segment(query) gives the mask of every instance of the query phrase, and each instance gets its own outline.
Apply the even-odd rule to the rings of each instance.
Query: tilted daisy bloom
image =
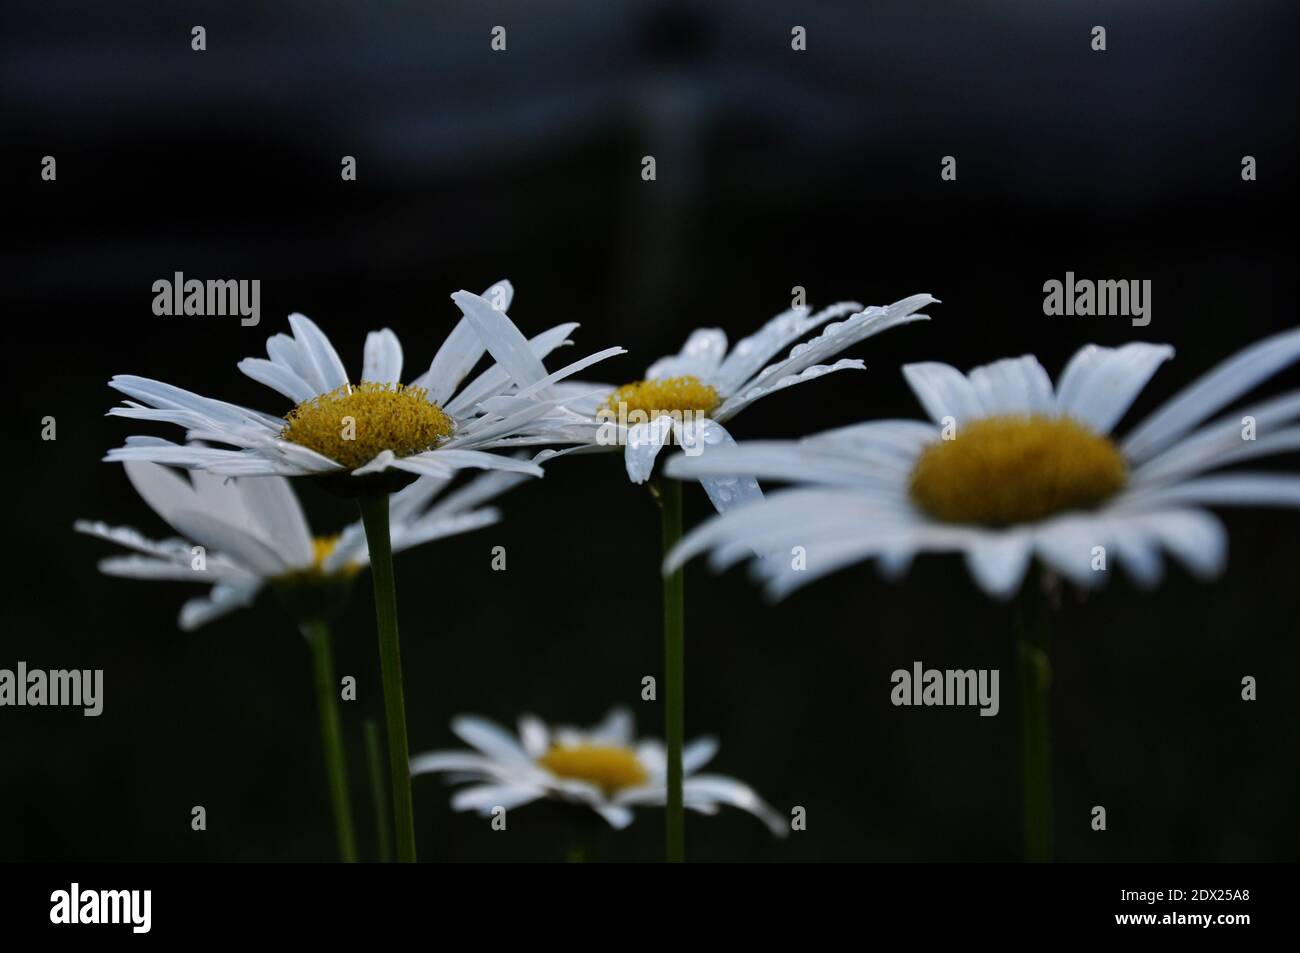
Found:
[[[1211,470],[1300,447],[1300,391],[1283,395],[1206,423],[1207,419],[1300,356],[1300,329],[1264,339],[1227,360],[1119,438],[1112,431],[1161,364],[1174,355],[1170,346],[1135,342],[1118,348],[1086,346],[1069,362],[1056,386],[1033,356],[1002,360],[964,374],[942,363],[909,364],[902,371],[932,422],[889,420],[858,424],[796,441],[756,441],[670,464],[668,473],[690,479],[726,471],[795,484],[743,510],[713,518],[688,536],[667,562],[670,567],[708,549],[715,567],[725,567],[760,552],[779,554],[754,562],[754,570],[776,597],[856,561],[874,559],[889,573],[900,572],[920,552],[961,552],[975,580],[991,595],[1006,598],[1017,591],[1033,556],[1080,586],[1097,586],[1108,574],[1096,569],[1099,545],[1142,586],[1161,580],[1165,549],[1198,576],[1216,576],[1225,565],[1226,536],[1206,505],[1300,505],[1300,476],[1243,473],[1205,476]],[[806,547],[807,569],[791,572],[789,554],[792,546]]]
[[[288,317],[292,335],[277,334],[267,339],[267,358],[246,358],[238,369],[294,403],[281,417],[206,397],[155,380],[127,375],[113,376],[110,386],[132,398],[110,415],[183,425],[189,439],[226,445],[221,447],[135,439],[107,454],[108,461],[145,460],[233,476],[266,475],[333,477],[332,485],[347,493],[347,477],[368,478],[356,488],[397,488],[419,475],[448,476],[462,468],[497,469],[540,475],[540,468],[527,461],[485,451],[505,446],[530,423],[553,410],[560,400],[549,385],[624,350],[612,347],[548,375],[542,362],[578,325],[563,323],[527,340],[505,313],[514,292],[503,280],[486,293],[492,304],[460,319],[439,349],[428,369],[409,384],[402,384],[403,347],[390,329],[371,332],[366,337],[362,374],[353,384],[328,337],[308,318],[298,313]],[[480,411],[482,401],[527,387],[533,399],[507,417]],[[461,384],[488,351],[498,360],[462,388]]]
[[[632,714],[625,708],[614,708],[599,725],[586,730],[570,727],[550,727],[532,714],[520,717],[518,737],[491,721],[474,716],[460,716],[452,721],[452,730],[475,751],[453,750],[431,752],[412,758],[412,774],[449,773],[451,782],[469,784],[453,795],[452,809],[490,815],[495,808],[511,809],[542,799],[554,799],[589,807],[618,830],[632,823],[634,806],[664,806],[666,798],[666,753],[658,739],[635,739]],[[722,805],[740,808],[761,819],[776,836],[785,836],[789,824],[744,783],[726,776],[695,773],[712,759],[718,748],[717,740],[705,736],[685,746],[685,807],[703,814],[715,814]]]
[[[82,520],[74,528],[133,551],[135,555],[105,557],[99,564],[100,571],[118,577],[211,584],[211,592],[183,603],[177,624],[189,632],[252,603],[264,589],[276,591],[299,622],[316,608],[327,614],[352,578],[370,562],[363,527],[358,520],[334,535],[313,534],[288,479],[276,476],[227,478],[194,469],[183,475],[168,467],[142,461],[124,464],[126,475],[143,500],[181,537],[153,541],[135,529]],[[498,509],[484,505],[528,476],[500,471],[483,474],[445,497],[449,477],[421,477],[389,499],[394,552],[492,525],[501,518]]]
[[[180,610],[180,628],[190,631],[253,602],[261,590],[270,588],[304,635],[311,650],[324,749],[340,856],[344,861],[356,860],[329,621],[346,598],[353,577],[370,558],[360,522],[332,536],[313,535],[288,479],[277,476],[227,478],[196,469],[185,475],[156,463],[128,460],[123,469],[143,500],[182,537],[153,541],[131,527],[112,527],[102,522],[77,521],[75,529],[132,550],[136,555],[104,558],[99,569],[114,576],[211,584],[210,594],[187,601]],[[422,476],[388,500],[393,549],[400,550],[490,525],[500,517],[495,508],[480,506],[525,479],[527,475],[498,471],[485,474],[442,498],[449,478]]]
[[[882,308],[844,302],[815,313],[798,307],[775,317],[728,352],[726,333],[716,328],[694,330],[679,354],[662,358],[649,367],[643,380],[623,385],[565,382],[553,389],[560,399],[536,416],[519,443],[574,444],[566,450],[543,450],[535,459],[540,462],[562,454],[623,448],[626,471],[635,484],[649,480],[662,447],[674,442],[689,456],[699,456],[711,447],[735,445],[722,424],[764,396],[835,371],[864,368],[862,360],[844,358],[832,364],[822,363],[859,341],[897,325],[927,319],[919,310],[936,300],[922,293]],[[664,673],[664,712],[668,762],[667,857],[671,863],[684,855],[683,795],[684,695],[684,582],[681,574],[670,574],[664,585],[665,668]],[[716,509],[722,511],[763,496],[753,477],[712,471],[700,481]],[[681,486],[673,480],[651,486],[661,513],[661,535],[665,552],[680,538],[682,529]],[[523,413],[532,397],[526,389],[484,403],[484,408],[505,416]],[[463,294],[454,297],[467,317],[487,309],[485,302]],[[788,347],[788,355],[768,364]]]
[[[188,440],[218,443],[224,447],[172,444],[153,438],[132,438],[106,456],[109,461],[150,461],[231,476],[285,475],[314,478],[338,493],[357,498],[371,555],[398,858],[413,863],[416,855],[387,495],[421,476],[446,477],[465,467],[542,475],[536,463],[489,451],[507,446],[530,424],[552,412],[563,401],[553,384],[623,350],[613,347],[548,374],[542,359],[563,343],[576,324],[562,324],[527,340],[505,313],[514,292],[504,280],[488,290],[486,298],[458,292],[485,305],[465,314],[436,353],[428,369],[408,385],[402,384],[403,352],[396,336],[387,328],[367,335],[361,380],[352,384],[331,342],[313,322],[298,313],[288,318],[293,335],[276,334],[267,341],[267,359],[249,358],[238,364],[242,371],[295,403],[282,417],[201,396],[162,382],[131,376],[114,376],[110,385],[132,399],[109,413],[134,419],[173,423],[186,427]],[[511,393],[526,393],[529,399],[504,415],[486,409],[483,402]],[[462,388],[462,383],[487,352],[498,361]]]
[[[566,382],[557,389],[568,399],[551,415],[531,428],[550,443],[571,443],[580,445],[558,453],[624,448],[625,468],[634,484],[649,480],[661,449],[671,442],[697,457],[709,446],[735,444],[722,425],[764,397],[839,370],[865,368],[861,359],[841,359],[830,364],[822,363],[862,340],[896,326],[929,318],[919,310],[937,300],[921,293],[884,307],[863,308],[858,302],[842,302],[817,312],[799,307],[780,314],[730,349],[723,329],[705,328],[694,330],[679,353],[661,358],[648,367],[642,380],[618,386],[585,382]],[[699,480],[719,511],[761,495],[753,478],[736,478],[711,472]],[[558,451],[543,451],[538,460],[553,457]],[[777,354],[791,347],[787,355],[773,362]],[[803,340],[816,329],[823,328],[814,338]]]
[[[1300,392],[1288,393],[1210,421],[1211,417],[1300,356],[1300,328],[1258,342],[1224,362],[1155,411],[1121,439],[1113,431],[1160,365],[1174,355],[1171,347],[1136,342],[1117,348],[1086,346],[1069,362],[1056,386],[1033,356],[1002,360],[964,374],[945,364],[909,364],[903,372],[932,422],[888,420],[855,425],[797,441],[756,442],[669,462],[668,474],[691,479],[722,472],[787,481],[795,486],[711,519],[688,536],[666,559],[665,572],[677,572],[684,561],[706,550],[718,570],[760,553],[752,568],[774,598],[852,563],[875,559],[887,574],[900,574],[920,552],[960,552],[976,581],[991,595],[1003,599],[1018,591],[1033,559],[1084,588],[1100,584],[1116,562],[1141,586],[1153,586],[1163,577],[1163,551],[1170,552],[1198,577],[1214,577],[1226,566],[1226,529],[1206,507],[1221,505],[1300,505],[1300,475],[1210,471],[1265,456],[1300,449]],[[1026,855],[1030,860],[1050,860],[1052,838],[1047,693],[1050,680],[1045,611],[1029,585],[1018,621]]]

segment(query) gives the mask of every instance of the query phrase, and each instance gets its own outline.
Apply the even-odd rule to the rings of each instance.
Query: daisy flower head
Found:
[[[540,476],[538,465],[487,451],[507,446],[516,434],[551,410],[557,402],[549,384],[599,360],[623,352],[615,347],[548,376],[542,359],[564,343],[576,324],[562,324],[527,340],[506,314],[514,291],[504,280],[477,297],[486,307],[459,321],[438,350],[427,370],[403,385],[403,348],[389,328],[367,334],[360,380],[353,384],[330,340],[314,322],[299,313],[289,316],[290,334],[276,334],[267,340],[267,358],[247,358],[238,364],[241,371],[294,403],[281,417],[206,397],[161,382],[129,375],[114,376],[109,385],[130,398],[109,414],[133,419],[174,423],[186,428],[188,439],[224,445],[220,447],[135,438],[106,455],[109,461],[150,461],[231,476],[317,476],[346,496],[390,492],[423,475],[446,477],[463,468],[495,469]],[[525,388],[535,399],[507,416],[482,411],[482,401]],[[498,361],[463,384],[487,351]]]
[[[1116,348],[1087,345],[1074,355],[1055,385],[1032,355],[1003,360],[963,373],[943,363],[904,366],[905,377],[931,421],[871,421],[795,441],[755,442],[669,463],[668,474],[691,479],[723,472],[787,481],[793,485],[756,504],[715,518],[692,532],[666,561],[670,569],[707,550],[718,569],[763,552],[752,567],[774,598],[854,562],[876,559],[887,574],[901,573],[920,552],[961,552],[977,584],[996,598],[1015,594],[1033,557],[1081,587],[1097,586],[1106,578],[1107,558],[1122,565],[1135,583],[1148,588],[1162,579],[1164,550],[1201,578],[1220,574],[1227,558],[1225,528],[1206,507],[1220,505],[1300,505],[1300,476],[1242,472],[1206,475],[1222,467],[1300,448],[1300,392],[1291,392],[1212,420],[1214,415],[1300,356],[1300,328],[1259,341],[1217,366],[1120,438],[1113,431],[1173,348],[1137,342]],[[793,547],[805,547],[806,567],[794,569],[789,557]]]
[[[128,460],[123,469],[141,498],[180,536],[160,541],[150,540],[135,529],[82,520],[74,529],[132,550],[135,555],[106,557],[98,564],[101,572],[120,577],[206,583],[212,587],[208,595],[187,600],[180,611],[179,626],[191,631],[237,609],[250,606],[263,589],[271,588],[299,622],[327,618],[346,596],[352,577],[370,562],[362,524],[353,523],[335,535],[313,535],[289,480],[279,476],[226,478],[196,468],[184,473],[153,463]],[[528,477],[497,470],[483,475],[444,496],[450,479],[425,475],[392,496],[389,502],[393,549],[397,551],[495,524],[501,516],[498,510],[482,505]]]
[[[453,719],[452,731],[475,750],[433,751],[411,759],[412,774],[448,773],[450,782],[468,784],[452,795],[452,809],[490,816],[495,808],[511,809],[546,798],[587,806],[619,830],[633,822],[633,807],[665,805],[667,759],[662,745],[657,739],[636,739],[631,711],[622,707],[611,710],[603,721],[590,729],[550,726],[531,714],[520,717],[517,735],[488,720],[471,715]],[[717,740],[705,736],[686,745],[683,758],[685,807],[711,816],[723,806],[737,807],[758,817],[777,837],[786,835],[788,823],[743,782],[721,775],[696,773],[717,753]]]
[[[542,452],[538,461],[563,453],[623,448],[627,474],[634,484],[649,480],[657,457],[666,444],[675,443],[691,456],[699,456],[707,447],[735,445],[723,425],[760,399],[787,388],[845,369],[865,369],[861,359],[842,359],[829,364],[823,363],[859,341],[896,326],[928,318],[920,310],[937,299],[921,293],[884,307],[863,308],[858,302],[842,302],[817,312],[801,306],[779,315],[729,349],[726,334],[719,328],[695,329],[677,354],[664,357],[649,365],[642,380],[621,385],[569,382],[558,388],[566,399],[561,411],[534,427],[548,442],[577,444],[568,450]],[[700,481],[718,511],[762,495],[755,479],[711,472]],[[787,355],[772,361],[789,347]]]

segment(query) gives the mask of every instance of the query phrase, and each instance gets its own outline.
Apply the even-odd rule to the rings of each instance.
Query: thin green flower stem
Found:
[[[364,720],[364,734],[372,799],[374,807],[376,835],[380,863],[390,863],[392,859],[391,829],[387,804],[387,793],[384,785],[381,746],[377,722],[370,718]]]
[[[685,845],[682,756],[684,735],[684,571],[680,567],[663,578],[665,664],[664,675],[664,698],[665,738],[667,750],[666,860],[670,863],[680,863],[685,861]],[[682,537],[682,485],[680,481],[665,478],[658,484],[658,500],[661,510],[663,555],[667,554]]]
[[[324,756],[336,831],[340,861],[354,864],[357,859],[340,719],[330,627],[322,620],[304,623],[302,627],[312,654]]]
[[[1051,674],[1048,652],[1048,624],[1046,598],[1038,579],[1032,575],[1027,581],[1018,609],[1018,660],[1020,673],[1021,741],[1021,774],[1023,790],[1025,857],[1028,862],[1048,862],[1052,860],[1052,808],[1048,694]]]
[[[393,814],[395,820],[396,850],[398,862],[416,862],[416,854],[407,732],[399,642],[395,587],[389,521],[389,498],[386,493],[362,497],[358,500],[368,545],[374,589],[387,734]]]

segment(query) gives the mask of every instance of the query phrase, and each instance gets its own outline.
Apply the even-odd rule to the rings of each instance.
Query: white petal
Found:
[[[429,752],[411,757],[410,762],[410,772],[413,777],[422,774],[452,771],[461,772],[479,772],[492,776],[497,769],[496,763],[489,757],[478,753],[456,750],[445,750]]]
[[[508,761],[532,763],[517,740],[507,731],[495,723],[477,716],[462,715],[454,718],[451,725],[453,732],[466,742],[489,756]]]
[[[721,512],[762,499],[763,494],[756,479],[751,475],[733,472],[700,477],[700,483],[717,511]],[[698,422],[684,422],[674,427],[684,455],[702,458],[715,449],[735,447],[736,443],[723,426],[715,421],[706,419]]]
[[[766,386],[779,379],[820,363],[864,339],[894,327],[913,322],[928,320],[928,316],[916,312],[937,300],[926,294],[912,296],[884,307],[872,307],[851,316],[845,321],[827,325],[821,334],[809,341],[796,345],[786,359],[770,365],[750,381],[744,383],[740,389]]]
[[[535,759],[542,757],[550,749],[550,733],[544,722],[534,715],[526,714],[521,716],[518,721],[519,735],[523,749],[530,758]]]
[[[1162,363],[1173,357],[1173,347],[1136,342],[1116,349],[1088,345],[1075,354],[1063,374],[1058,391],[1057,406],[1061,413],[1086,423],[1099,434],[1109,434]]]
[[[1130,459],[1141,461],[1149,458],[1175,441],[1208,417],[1300,357],[1300,329],[1294,329],[1258,342],[1233,356],[1181,392],[1132,431],[1123,444],[1123,450]]]
[[[719,746],[716,738],[706,736],[697,739],[685,745],[682,754],[683,771],[684,775],[690,775],[697,771],[711,760],[717,752]]]
[[[813,314],[808,308],[791,309],[776,316],[765,323],[759,331],[737,342],[725,359],[715,375],[716,384],[724,394],[734,393],[782,350],[792,345],[811,331],[830,321],[861,311],[863,306],[857,302],[848,301],[837,303]]]
[[[229,585],[223,584],[215,586],[207,597],[197,597],[186,602],[181,608],[178,620],[178,624],[183,631],[192,631],[214,620],[238,609],[252,605],[261,586],[260,580],[241,585]]]
[[[625,467],[631,482],[638,484],[646,482],[651,475],[657,456],[671,436],[673,429],[671,416],[664,416],[645,423],[640,423],[628,428],[624,456]]]
[[[1013,530],[1004,532],[990,532],[981,535],[966,551],[966,563],[978,584],[989,594],[999,599],[1008,599],[1017,592],[1028,568],[1033,549],[1030,534]]]
[[[289,566],[310,567],[314,559],[313,538],[300,503],[287,479],[278,476],[238,478],[232,481],[253,524],[257,529],[257,535],[272,546]]]
[[[952,417],[960,425],[979,419],[985,415],[980,399],[972,383],[958,370],[948,365],[934,362],[905,365],[902,370],[906,380],[927,413],[935,423],[942,424],[945,417]]]
[[[471,810],[486,814],[492,812],[496,807],[508,810],[528,804],[545,796],[545,792],[539,788],[515,784],[488,784],[465,788],[455,793],[451,800],[451,805],[454,810],[463,811]]]
[[[248,377],[271,388],[297,404],[309,400],[318,394],[313,387],[301,378],[293,371],[280,363],[258,358],[245,358],[238,363],[238,369]]]
[[[317,325],[304,315],[295,313],[290,315],[288,319],[299,347],[299,351],[307,365],[307,369],[311,376],[307,382],[318,388],[318,393],[326,393],[348,383],[346,371],[333,345]]]
[[[499,365],[494,364],[479,375],[454,397],[443,404],[444,408],[454,416],[462,416],[473,410],[479,401],[509,389],[513,384],[509,373]],[[540,361],[559,347],[573,344],[567,337],[579,324],[572,322],[559,325],[542,332],[529,340],[529,346]],[[480,342],[479,353],[483,350]],[[462,319],[468,328],[469,323]]]
[[[721,421],[728,420],[757,400],[793,386],[814,380],[831,373],[847,369],[865,369],[865,364],[860,359],[842,359],[831,365],[816,365],[806,368],[798,373],[787,375],[763,386],[751,387],[724,401],[713,414],[714,418]]]
[[[395,333],[386,328],[379,331],[368,333],[365,344],[362,380],[380,383],[400,383],[403,365],[403,354],[400,342]]]
[[[532,351],[528,341],[504,311],[498,310],[482,297],[463,290],[453,294],[452,298],[475,330],[483,344],[519,387],[525,387],[541,380],[547,375],[543,363]]]
[[[1029,354],[1016,358],[1009,358],[974,368],[967,377],[984,412],[991,415],[1026,414],[1049,414],[1056,408],[1051,379],[1037,360]]]
[[[697,775],[684,781],[684,794],[688,801],[721,803],[747,811],[765,823],[775,836],[786,836],[790,829],[788,820],[777,813],[768,805],[747,785],[733,778],[717,775]]]
[[[615,746],[629,746],[634,738],[634,720],[630,709],[625,706],[617,706],[609,711],[604,719],[587,733],[589,740]]]
[[[689,375],[697,377],[707,382],[712,379],[722,361],[727,345],[726,335],[720,328],[706,328],[693,331],[679,353],[656,361],[646,371],[644,376],[647,381]]]

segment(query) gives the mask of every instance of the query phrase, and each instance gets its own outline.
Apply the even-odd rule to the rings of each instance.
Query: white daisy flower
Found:
[[[866,338],[895,326],[929,318],[918,311],[937,299],[921,293],[885,307],[865,308],[857,302],[842,302],[812,314],[808,308],[795,308],[771,319],[760,330],[728,350],[726,334],[719,328],[696,329],[678,354],[661,358],[648,367],[643,380],[621,386],[571,381],[555,389],[564,399],[562,406],[530,427],[541,442],[579,444],[567,450],[542,452],[539,462],[559,454],[623,447],[628,478],[639,485],[650,478],[658,454],[670,440],[697,457],[707,446],[735,444],[722,425],[758,400],[789,387],[844,369],[865,369],[862,359],[842,359],[830,364],[821,363]],[[718,511],[761,495],[756,480],[711,472],[700,481]],[[769,364],[776,355],[793,344],[787,356]],[[515,406],[506,400],[496,408],[503,413]],[[808,340],[801,340],[820,327],[822,332]]]
[[[455,750],[437,751],[415,756],[411,762],[412,775],[447,772],[452,783],[469,783],[452,796],[452,809],[490,816],[494,808],[512,809],[541,799],[553,799],[588,806],[618,830],[631,824],[634,806],[664,806],[666,799],[666,755],[658,739],[635,739],[632,714],[625,708],[614,708],[601,723],[588,730],[566,727],[550,727],[532,714],[520,717],[518,737],[491,721],[473,716],[460,716],[452,721],[452,730],[476,751]],[[718,748],[717,740],[705,736],[687,745],[684,752],[684,806],[703,814],[715,814],[722,805],[740,808],[761,819],[776,836],[785,836],[789,824],[744,783],[726,776],[694,773],[711,760]]]
[[[280,417],[206,397],[147,378],[116,375],[109,385],[132,398],[109,414],[135,419],[175,423],[187,428],[188,440],[218,443],[234,449],[133,438],[107,455],[109,461],[144,460],[232,476],[270,475],[326,477],[344,493],[350,478],[367,478],[368,487],[391,490],[421,475],[448,477],[461,468],[499,469],[540,476],[540,468],[527,461],[485,451],[508,445],[512,437],[560,403],[552,385],[598,361],[625,352],[613,347],[548,374],[542,359],[562,344],[577,324],[561,324],[527,340],[505,313],[514,292],[505,280],[487,291],[488,300],[462,291],[458,295],[484,302],[455,325],[425,373],[402,385],[403,351],[395,334],[387,328],[367,335],[360,383],[352,383],[328,337],[303,314],[290,315],[291,336],[278,333],[267,340],[267,357],[241,360],[239,370],[294,402],[291,411]],[[483,400],[524,389],[532,399],[507,416],[480,411]],[[461,387],[487,350],[498,362]]]
[[[212,583],[210,594],[186,601],[179,614],[180,628],[191,631],[236,609],[251,605],[259,593],[268,586],[305,614],[332,609],[331,600],[342,595],[350,578],[369,563],[369,553],[360,521],[331,536],[314,536],[288,480],[278,476],[226,478],[195,469],[186,476],[158,464],[136,461],[124,464],[127,477],[145,502],[182,537],[153,542],[135,529],[82,520],[74,528],[132,550],[138,555],[107,557],[98,564],[101,572],[118,577]],[[501,471],[484,474],[448,495],[439,497],[451,481],[443,477],[422,477],[389,498],[394,552],[495,524],[501,516],[496,508],[480,506],[528,477]]]
[[[690,534],[666,561],[670,569],[709,549],[716,569],[764,552],[753,567],[774,598],[856,561],[876,558],[886,573],[901,573],[919,552],[960,552],[977,582],[990,594],[1004,599],[1017,591],[1033,556],[1081,587],[1102,583],[1097,546],[1143,587],[1160,581],[1165,549],[1200,577],[1215,577],[1226,565],[1226,533],[1206,505],[1300,505],[1300,475],[1238,472],[1206,476],[1206,471],[1300,448],[1300,392],[1290,392],[1206,423],[1207,419],[1300,356],[1300,328],[1252,344],[1192,384],[1120,439],[1112,431],[1160,365],[1174,355],[1170,346],[1135,342],[1118,348],[1088,345],[1069,362],[1056,387],[1033,356],[1002,360],[964,374],[940,362],[907,365],[902,372],[933,422],[886,420],[846,427],[794,442],[755,442],[669,462],[668,474],[695,479],[725,472],[788,481],[796,486],[713,519]],[[804,546],[806,569],[792,570],[792,548]]]

